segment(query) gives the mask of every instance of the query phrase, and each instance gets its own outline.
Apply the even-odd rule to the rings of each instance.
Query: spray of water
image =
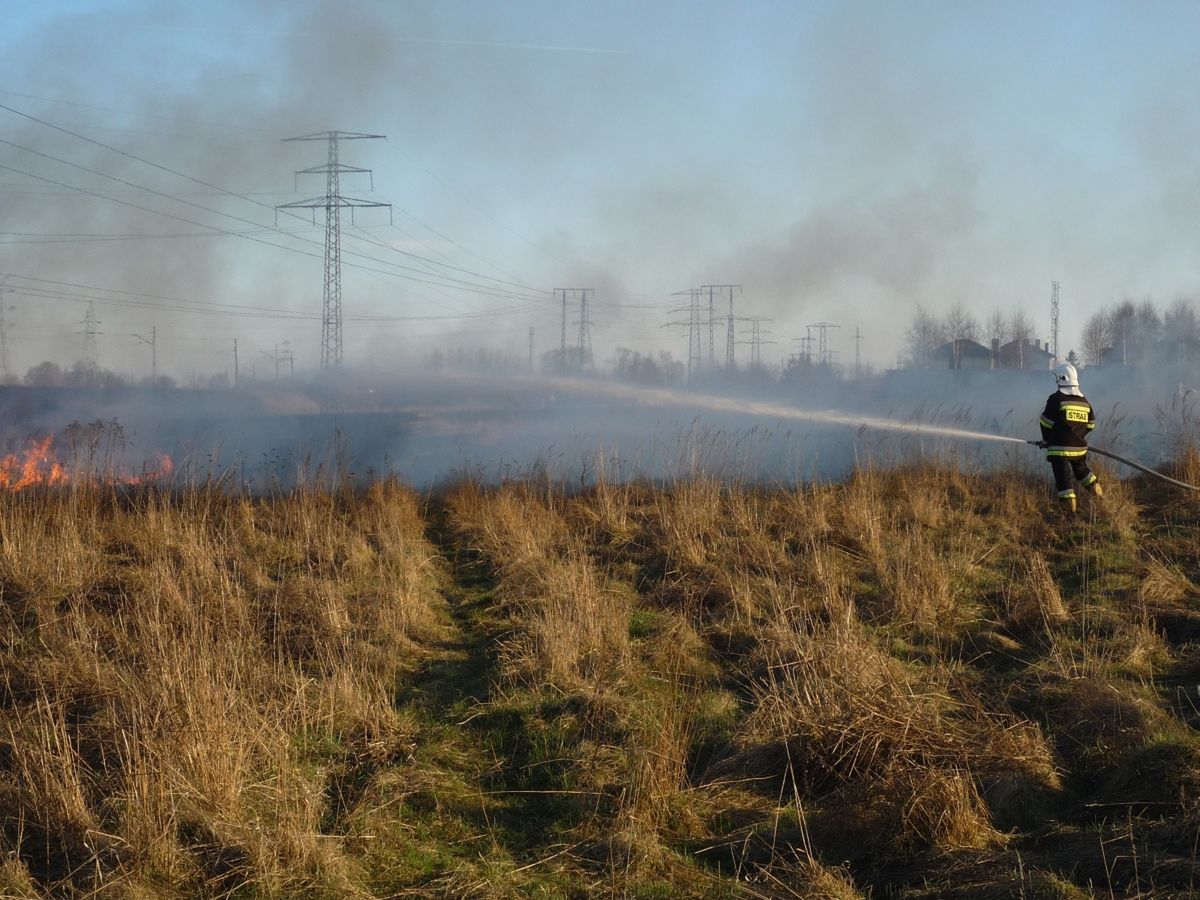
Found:
[[[1024,440],[1013,437],[929,424],[910,422],[830,410],[809,410],[786,405],[664,389],[654,389],[579,379],[555,379],[528,377],[520,380],[545,388],[606,396],[645,406],[698,408],[718,412],[784,420],[794,420],[835,425],[897,431],[955,439],[1023,444]]]

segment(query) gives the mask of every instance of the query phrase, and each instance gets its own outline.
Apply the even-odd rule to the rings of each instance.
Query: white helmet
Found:
[[[1055,367],[1054,371],[1056,380],[1059,387],[1079,387],[1078,376],[1076,368],[1071,363],[1064,363]]]

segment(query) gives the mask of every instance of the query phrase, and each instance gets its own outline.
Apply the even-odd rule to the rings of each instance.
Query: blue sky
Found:
[[[556,345],[560,322],[546,297],[555,286],[595,286],[594,343],[601,358],[621,345],[686,353],[686,340],[669,328],[671,293],[700,283],[741,282],[740,313],[773,317],[774,356],[791,350],[809,321],[838,322],[843,359],[859,326],[869,360],[889,365],[917,303],[938,311],[959,300],[979,313],[1023,307],[1048,335],[1049,281],[1062,282],[1065,344],[1073,345],[1085,315],[1124,296],[1200,299],[1200,106],[1200,7],[1193,3],[783,3],[377,2],[12,4],[0,46],[8,63],[0,103],[255,201],[220,194],[3,110],[0,137],[46,156],[0,144],[0,272],[96,287],[174,298],[170,309],[102,303],[101,363],[135,370],[145,351],[130,334],[157,324],[163,343],[159,366],[183,375],[221,369],[233,336],[264,360],[279,341],[291,340],[300,366],[316,364],[319,322],[249,315],[255,305],[309,316],[320,311],[321,263],[301,241],[264,232],[257,239],[192,234],[274,227],[269,206],[322,193],[311,178],[294,194],[292,171],[324,162],[320,144],[280,144],[278,138],[331,128],[387,134],[388,141],[344,144],[343,162],[374,169],[374,194],[360,177],[346,176],[343,192],[396,204],[394,220],[363,210],[345,244],[371,272],[347,266],[343,279],[345,315],[448,316],[444,320],[346,322],[347,358],[381,364],[420,355],[435,343],[496,346],[521,354],[532,325],[541,351]],[[9,294],[12,367],[78,356],[81,301]],[[172,214],[171,218],[37,180],[36,175]],[[217,302],[236,304],[239,315],[192,315],[182,307]],[[425,285],[391,263],[423,269]],[[413,262],[405,250],[458,268]]]

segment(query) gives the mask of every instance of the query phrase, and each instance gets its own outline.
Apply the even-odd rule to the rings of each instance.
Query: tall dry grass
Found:
[[[1021,777],[1052,787],[1058,782],[1050,750],[1037,725],[1012,715],[993,713],[949,666],[927,666],[912,672],[873,643],[855,618],[829,623],[812,623],[788,633],[788,639],[762,648],[769,655],[764,674],[755,685],[755,709],[746,720],[740,742],[745,747],[739,761],[750,767],[766,766],[762,774],[785,775],[778,765],[781,753],[788,759],[787,775],[816,794],[855,781],[882,780],[919,773],[965,774],[981,784]]]
[[[300,492],[269,498],[233,497],[214,490],[113,492],[98,489],[0,495],[0,661],[4,674],[0,698],[0,840],[12,866],[47,893],[224,893],[244,885],[266,894],[315,890],[348,896],[362,893],[330,809],[329,777],[345,758],[384,760],[404,750],[408,727],[391,703],[399,682],[414,665],[418,646],[434,637],[441,621],[418,502],[412,491],[382,482],[363,493]]]
[[[431,500],[431,524],[415,494],[389,483],[361,492],[301,490],[282,497],[248,498],[203,491],[0,496],[0,820],[0,892],[65,894],[367,894],[368,887],[500,895],[582,884],[616,893],[737,883],[773,896],[856,896],[858,890],[901,893],[895,871],[918,872],[936,896],[942,865],[1014,859],[1010,832],[1036,820],[1040,842],[1054,828],[1098,825],[1092,802],[1194,802],[1197,750],[1188,709],[1159,695],[1161,678],[1194,679],[1186,648],[1200,571],[1185,516],[1148,536],[1141,510],[1157,501],[1140,483],[1113,486],[1114,508],[1098,505],[1064,526],[1044,479],[974,474],[961,465],[863,466],[848,482],[772,488],[696,476],[660,486],[604,481],[574,492],[539,478],[492,487],[464,483]],[[449,555],[476,554],[452,590],[469,600],[442,652],[481,647],[498,655],[499,686],[462,727],[396,708],[397,688],[446,628],[426,526]],[[414,695],[451,695],[466,666],[430,666]],[[369,864],[387,870],[380,882],[363,875]]]
[[[561,512],[563,497],[551,487],[509,484],[493,490],[468,482],[452,492],[447,501],[451,525],[494,567],[498,577],[498,590],[511,615],[516,630],[501,650],[502,673],[514,684],[547,685],[564,692],[602,693],[622,680],[629,658],[630,594],[608,579],[592,560],[588,545],[572,532]]]

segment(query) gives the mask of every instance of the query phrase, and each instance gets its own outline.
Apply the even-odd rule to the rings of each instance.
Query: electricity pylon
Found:
[[[692,288],[684,291],[676,292],[671,296],[679,296],[688,295],[690,303],[688,307],[672,309],[672,313],[688,313],[688,321],[678,321],[666,323],[663,327],[686,326],[688,330],[689,342],[689,348],[687,364],[687,377],[690,382],[700,372],[701,364],[701,306],[700,302],[702,293],[701,288]]]
[[[384,135],[330,131],[282,139],[284,142],[325,140],[328,144],[328,162],[324,165],[296,171],[295,175],[325,173],[327,185],[325,196],[279,205],[275,209],[312,209],[315,223],[315,209],[325,209],[325,241],[321,349],[321,368],[341,367],[343,359],[340,235],[341,208],[350,208],[352,220],[354,207],[392,207],[389,203],[351,198],[340,194],[340,173],[371,173],[368,169],[341,165],[339,161],[339,142],[343,140],[372,139],[385,139]]]
[[[83,350],[82,362],[85,368],[91,372],[99,368],[98,359],[97,329],[98,323],[96,315],[94,302],[89,301],[86,311],[84,323]]]
[[[589,300],[594,297],[594,288],[554,288],[555,299],[561,301],[561,339],[559,359],[559,373],[565,375],[572,371],[581,370],[590,364],[592,350],[591,341]],[[568,300],[578,300],[580,304],[580,312],[577,354],[577,358],[572,358],[567,342]]]

